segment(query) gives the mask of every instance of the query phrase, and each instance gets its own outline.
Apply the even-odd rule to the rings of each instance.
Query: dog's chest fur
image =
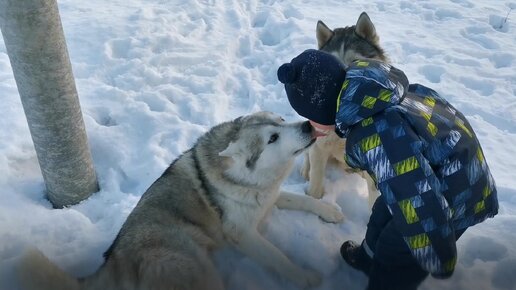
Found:
[[[223,193],[219,193],[216,198],[219,206],[223,210],[222,225],[225,232],[225,236],[233,240],[238,238],[245,232],[251,229],[256,229],[264,218],[273,207],[279,196],[279,186],[276,188],[271,188],[268,190],[259,190],[246,188],[236,187],[231,190],[227,190]]]

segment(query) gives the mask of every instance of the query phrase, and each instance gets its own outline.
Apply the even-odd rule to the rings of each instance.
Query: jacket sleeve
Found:
[[[396,109],[391,109],[363,121],[352,129],[348,138],[347,160],[350,165],[364,169],[375,179],[382,196],[393,216],[395,225],[402,235],[408,247],[423,269],[427,271],[437,278],[446,278],[452,274],[456,263],[456,243],[455,235],[451,222],[452,215],[447,202],[441,192],[441,185],[434,173],[429,163],[422,154],[423,142],[407,123]]]

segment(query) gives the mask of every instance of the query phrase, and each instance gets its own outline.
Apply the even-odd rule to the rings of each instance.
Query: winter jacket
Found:
[[[374,61],[355,61],[349,68],[337,101],[336,126],[337,135],[347,138],[346,160],[350,166],[367,171],[374,179],[400,233],[422,268],[436,277],[449,277],[453,272],[457,257],[455,231],[467,228],[497,214],[498,206],[495,184],[478,140],[471,126],[462,114],[433,90],[418,84],[409,84],[403,72],[387,64]]]

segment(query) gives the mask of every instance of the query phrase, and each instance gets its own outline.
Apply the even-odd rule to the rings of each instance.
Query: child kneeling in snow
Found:
[[[347,69],[332,55],[316,50],[307,50],[278,69],[278,78],[284,85],[289,102],[298,114],[309,119],[314,127],[323,130],[334,130],[341,138],[347,138],[345,157],[348,164],[352,167],[366,170],[376,182],[381,194],[373,206],[365,237],[360,245],[352,241],[345,241],[341,248],[341,255],[349,265],[364,272],[369,278],[368,289],[384,289],[401,290],[416,289],[430,273],[437,278],[447,278],[452,275],[457,261],[456,241],[467,228],[497,214],[498,204],[495,185],[478,140],[470,125],[463,115],[433,90],[418,84],[409,84],[404,73],[388,64],[372,60],[356,60]]]

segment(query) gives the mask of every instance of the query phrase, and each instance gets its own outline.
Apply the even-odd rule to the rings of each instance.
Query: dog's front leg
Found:
[[[325,189],[324,186],[325,174],[326,166],[328,161],[329,155],[326,151],[318,146],[318,144],[314,144],[309,150],[309,155],[308,153],[310,167],[309,168],[309,181],[310,179],[309,187],[307,193],[311,196],[315,198],[321,198],[324,194]]]
[[[284,191],[282,191],[277,201],[276,200],[276,205],[280,208],[299,210],[310,212],[319,216],[324,220],[328,222],[338,223],[343,221],[344,217],[340,209],[336,206],[322,201],[309,196],[296,194]]]
[[[320,274],[314,271],[304,269],[294,264],[277,248],[267,240],[260,235],[256,230],[246,230],[248,231],[242,232],[238,240],[233,240],[234,246],[241,252],[254,260],[260,264],[279,273],[280,275],[289,279],[294,282],[299,286],[304,288],[318,286],[321,282],[321,278]]]
[[[307,150],[304,155],[304,160],[303,165],[300,171],[300,172],[302,176],[305,180],[310,180],[310,163],[309,154],[309,150]]]

